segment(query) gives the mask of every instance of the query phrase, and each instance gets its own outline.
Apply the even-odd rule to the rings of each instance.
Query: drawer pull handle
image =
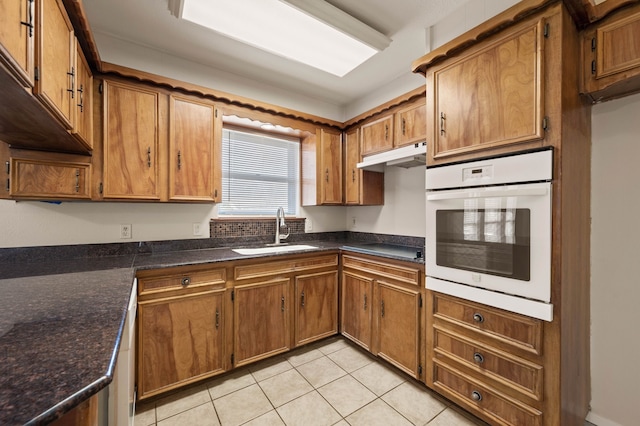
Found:
[[[478,323],[482,323],[484,322],[484,318],[482,314],[478,313],[474,313],[473,318],[474,321]]]
[[[182,286],[186,287],[187,286],[190,284],[190,277],[183,277],[181,280],[181,282]]]
[[[477,402],[482,401],[483,398],[480,392],[478,391],[473,391],[471,394],[471,399]]]
[[[484,358],[482,354],[477,352],[475,352],[473,356],[475,362],[479,364],[483,363],[484,362]]]

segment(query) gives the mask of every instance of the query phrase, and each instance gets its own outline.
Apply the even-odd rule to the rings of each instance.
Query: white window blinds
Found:
[[[299,156],[300,143],[297,141],[228,129],[224,129],[222,145],[222,183],[223,197],[218,209],[219,215],[274,215],[279,207],[283,207],[287,215],[297,214],[299,186]]]

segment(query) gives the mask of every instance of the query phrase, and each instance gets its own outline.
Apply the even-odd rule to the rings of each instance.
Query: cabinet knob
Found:
[[[186,287],[186,286],[190,285],[190,277],[183,277],[181,280],[181,282],[182,286]]]
[[[478,313],[474,313],[473,318],[474,321],[478,323],[482,323],[484,322],[484,318],[482,314]]]
[[[482,401],[483,398],[480,392],[473,390],[471,394],[471,399],[477,402]]]
[[[473,356],[474,361],[479,364],[483,363],[484,362],[484,358],[482,354],[478,352],[475,352]]]

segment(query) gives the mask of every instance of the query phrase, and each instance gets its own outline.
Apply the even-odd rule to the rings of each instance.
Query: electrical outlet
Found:
[[[311,219],[307,218],[305,220],[305,232],[311,232],[313,228]]]
[[[130,224],[121,224],[120,227],[120,238],[123,239],[131,239],[132,237],[132,225]]]
[[[193,234],[194,236],[198,236],[202,235],[200,223],[193,223]]]

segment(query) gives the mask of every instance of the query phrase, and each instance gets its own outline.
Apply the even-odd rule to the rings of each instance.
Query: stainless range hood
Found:
[[[407,168],[426,165],[426,142],[421,142],[376,154],[373,154],[363,157],[363,161],[357,164],[357,168],[368,170],[381,171],[385,165]]]

